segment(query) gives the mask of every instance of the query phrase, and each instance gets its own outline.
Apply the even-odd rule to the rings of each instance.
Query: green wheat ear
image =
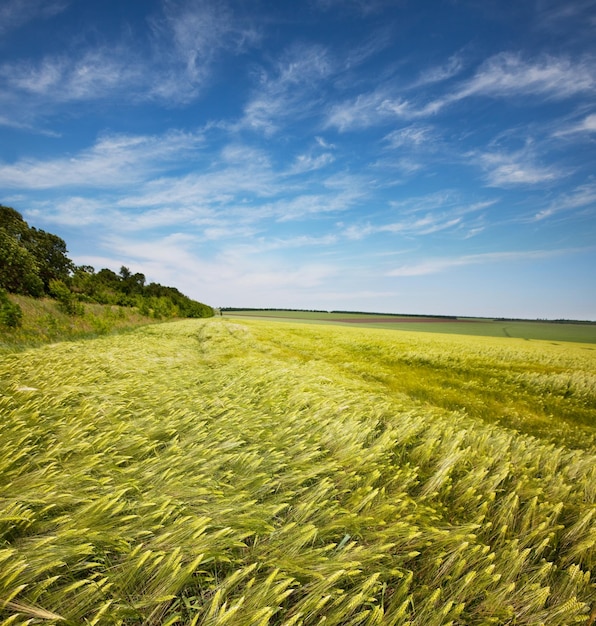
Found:
[[[85,342],[62,344],[0,357],[0,626],[19,623],[232,625],[237,626],[383,625],[438,626],[465,624],[591,624],[596,594],[591,574],[596,566],[596,470],[593,427],[585,420],[596,417],[596,356],[577,347],[452,336],[263,322],[231,323],[220,320],[178,322]]]

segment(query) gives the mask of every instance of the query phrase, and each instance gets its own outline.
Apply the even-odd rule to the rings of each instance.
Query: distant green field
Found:
[[[387,315],[355,313],[321,312],[277,310],[241,310],[237,311],[224,311],[223,315],[229,317],[243,317],[300,321],[312,323],[322,323],[386,329],[496,337],[506,337],[533,340],[561,341],[585,343],[596,343],[596,323],[583,323],[536,321],[510,321],[481,318],[452,318],[425,316]]]
[[[594,625],[596,610],[596,350],[585,344],[383,330],[347,324],[339,325],[222,318],[146,326],[124,334],[54,344],[0,355],[0,626],[35,624],[78,626],[548,626]]]

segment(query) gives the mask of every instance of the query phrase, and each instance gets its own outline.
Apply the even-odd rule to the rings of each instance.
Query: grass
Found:
[[[57,301],[49,298],[35,298],[11,294],[10,300],[19,305],[23,313],[21,326],[14,328],[0,327],[0,350],[20,350],[53,342],[95,337],[148,324],[155,323],[155,319],[142,315],[136,310],[130,307],[112,306],[88,303],[80,304],[83,315],[70,315],[63,311]]]
[[[250,310],[242,311],[237,310],[223,312],[228,317],[272,319],[307,323],[330,324],[409,331],[494,337],[503,337],[533,340],[563,341],[585,343],[596,343],[596,322],[571,322],[504,320],[480,318],[447,318],[435,317],[350,313],[277,310]]]
[[[253,321],[238,323],[224,319],[179,321],[82,342],[68,342],[5,355],[0,360],[0,404],[3,417],[0,444],[0,624],[60,624],[349,625],[546,625],[593,624],[596,591],[590,575],[596,564],[596,464],[588,416],[595,414],[595,353],[582,346],[374,330]],[[470,382],[468,392],[481,404],[490,380],[493,396],[487,414],[500,408],[520,411],[518,430],[439,401],[442,383],[453,372],[454,397]],[[550,394],[554,399],[548,428],[534,437],[524,433],[525,406],[534,407]],[[584,434],[583,449],[552,440],[551,428]],[[583,405],[587,413],[556,424]],[[427,397],[413,387],[424,376]]]

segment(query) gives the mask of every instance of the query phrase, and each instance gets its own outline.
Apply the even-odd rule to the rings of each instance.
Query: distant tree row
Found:
[[[58,236],[29,226],[20,213],[12,208],[0,204],[0,288],[7,292],[37,297],[47,296],[57,299],[69,314],[77,314],[83,310],[82,302],[137,307],[142,314],[158,317],[211,317],[214,312],[210,306],[189,298],[175,288],[153,283],[146,284],[146,277],[140,273],[133,273],[126,267],[122,266],[118,274],[108,268],[97,271],[89,265],[76,266],[67,255],[66,243]]]

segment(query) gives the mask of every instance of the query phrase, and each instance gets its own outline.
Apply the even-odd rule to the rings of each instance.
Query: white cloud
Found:
[[[348,188],[329,191],[317,194],[300,193],[289,198],[280,199],[270,203],[261,204],[258,208],[248,209],[245,219],[260,220],[272,218],[280,222],[294,221],[326,214],[346,211],[362,196],[362,192],[355,189]]]
[[[68,0],[6,0],[0,7],[0,35],[19,28],[28,22],[38,19],[46,19],[58,14],[65,10],[69,3]]]
[[[332,150],[336,148],[334,144],[327,142],[324,138],[317,136],[316,135],[315,139],[318,145],[326,150]]]
[[[596,211],[596,184],[593,183],[580,186],[569,193],[561,195],[546,208],[536,213],[530,221],[540,221],[549,218],[558,213],[571,211],[575,209],[579,209],[592,208],[592,212]]]
[[[417,87],[442,82],[451,78],[461,72],[463,68],[463,61],[460,54],[456,54],[451,56],[445,64],[424,71],[411,87]]]
[[[385,163],[395,168],[403,174],[406,175],[410,175],[421,170],[425,168],[425,165],[421,161],[410,158],[400,158],[388,163],[386,159]]]
[[[408,100],[392,95],[387,89],[383,88],[367,94],[361,94],[354,99],[337,104],[332,107],[325,121],[325,127],[335,127],[341,132],[348,130],[362,129],[381,124],[396,119],[404,119],[409,120],[429,116],[436,113],[443,105],[435,100],[419,106]]]
[[[338,242],[338,236],[331,234],[319,236],[305,235],[299,235],[292,237],[274,237],[270,238],[264,237],[255,238],[251,243],[239,244],[235,247],[236,253],[247,254],[261,254],[277,250],[284,250],[315,247],[323,247],[332,245]]]
[[[94,146],[71,157],[62,157],[46,160],[23,159],[13,164],[0,164],[0,184],[8,188],[31,189],[45,189],[69,186],[81,187],[116,188],[126,184],[137,183],[158,171],[166,171],[171,163],[186,157],[202,143],[202,135],[172,131],[160,136],[108,135],[100,138]]]
[[[524,148],[518,151],[511,152],[497,151],[471,154],[472,161],[485,169],[488,185],[494,187],[509,187],[523,185],[535,185],[541,183],[553,182],[565,176],[565,172],[552,165],[548,166],[537,164],[535,156],[530,148]]]
[[[428,125],[419,125],[415,124],[393,131],[384,137],[384,141],[388,143],[390,148],[400,148],[405,146],[410,147],[417,147],[431,143],[435,138],[435,132],[433,127]]]
[[[450,189],[446,189],[422,196],[414,196],[399,200],[394,200],[389,203],[394,212],[400,215],[416,215],[420,213],[426,213],[440,211],[452,215],[464,215],[478,212],[495,204],[498,200],[485,200],[469,203],[463,201],[460,194],[456,191]]]
[[[13,64],[5,64],[0,67],[0,76],[4,81],[4,88],[16,97],[19,93],[32,97],[42,98],[46,106],[48,102],[59,103],[90,100],[101,100],[123,90],[128,100],[132,93],[142,88],[146,80],[145,69],[132,52],[120,46],[88,50],[81,54],[47,57],[37,63],[27,62],[20,62]],[[35,102],[27,102],[27,109]]]
[[[125,37],[92,47],[83,47],[80,43],[66,42],[64,53],[47,55],[42,59],[7,62],[0,66],[0,91],[11,125],[26,123],[52,112],[52,108],[65,103],[105,100],[118,97],[122,102],[135,103],[145,100],[164,100],[169,104],[186,104],[199,96],[212,74],[214,62],[224,53],[238,55],[258,40],[255,31],[241,24],[219,4],[198,0],[166,0],[162,15],[154,15],[150,20],[152,31],[136,38],[131,32]],[[23,5],[33,4],[41,11],[42,2],[27,0]],[[59,7],[59,3],[53,2],[50,6]]]
[[[288,173],[292,175],[301,174],[307,172],[318,170],[325,167],[333,162],[336,158],[330,153],[324,153],[317,156],[310,154],[302,154],[297,156],[294,163]]]
[[[576,60],[565,57],[545,56],[530,61],[524,60],[519,53],[504,52],[488,58],[479,68],[473,77],[451,87],[450,92],[443,96],[428,98],[421,93],[420,97],[407,99],[399,95],[394,87],[384,86],[372,92],[361,94],[352,99],[334,105],[327,116],[326,127],[336,127],[340,131],[362,129],[389,122],[396,119],[414,120],[435,115],[445,107],[467,98],[475,97],[507,98],[534,95],[540,95],[547,99],[559,100],[583,94],[589,95],[596,91],[596,63],[594,58],[586,57]],[[448,70],[444,68],[442,72],[437,71],[436,76],[414,85],[419,88],[450,78]],[[452,62],[453,76],[459,69],[456,56]]]
[[[590,114],[580,121],[569,126],[565,127],[554,133],[554,137],[560,137],[570,135],[588,134],[596,132],[596,114]]]
[[[462,220],[461,216],[452,217],[448,215],[428,215],[417,219],[400,221],[387,224],[366,224],[365,226],[357,225],[353,225],[344,230],[344,234],[348,239],[357,240],[374,234],[383,233],[399,234],[407,236],[422,236],[453,228],[461,224]]]
[[[578,37],[582,35],[593,36],[593,28],[596,24],[596,2],[593,0],[569,0],[565,2],[561,2],[558,0],[538,0],[537,5],[537,12],[538,22],[541,27],[550,31],[568,31],[572,29],[574,37]]]
[[[593,93],[596,89],[596,70],[593,58],[585,58],[575,61],[565,57],[545,56],[533,61],[524,61],[519,54],[504,52],[489,58],[479,69],[473,78],[466,82],[447,100],[458,100],[472,96],[508,97],[522,95],[542,95],[551,99],[562,99],[583,93]]]
[[[362,177],[346,175],[321,176],[321,169],[333,161],[333,154],[302,155],[289,170],[273,168],[266,151],[239,143],[227,144],[216,152],[206,141],[210,138],[201,131],[194,134],[171,131],[161,136],[108,135],[101,138],[91,147],[72,156],[43,160],[23,160],[0,166],[0,186],[21,190],[57,189],[61,195],[50,202],[39,203],[35,206],[45,222],[73,226],[86,226],[90,224],[117,224],[119,230],[129,232],[162,228],[172,229],[184,224],[203,240],[220,240],[227,236],[248,238],[256,235],[255,225],[262,222],[299,220],[349,209],[365,194],[366,182]],[[70,187],[76,195],[67,195]],[[92,201],[86,194],[94,194]]]
[[[465,237],[469,237],[471,232],[479,228],[475,223],[470,228],[466,220],[466,215],[476,214],[495,204],[496,200],[485,201],[469,204],[459,203],[452,194],[443,192],[442,194],[431,194],[427,197],[410,199],[403,203],[392,203],[393,207],[398,209],[402,219],[391,223],[361,224],[354,224],[344,229],[343,234],[347,239],[358,240],[379,233],[386,233],[397,234],[409,237],[415,237],[429,235],[442,231],[468,229]],[[419,214],[424,211],[423,215]]]
[[[299,120],[312,112],[314,106],[321,102],[320,85],[333,71],[333,65],[325,48],[317,45],[301,45],[290,48],[271,72],[262,71],[259,79],[259,83],[244,110],[244,115],[239,125],[271,135],[277,131],[282,120]]]
[[[25,212],[25,217],[38,223],[40,220],[58,224],[70,226],[85,227],[102,222],[107,216],[106,206],[101,200],[82,197],[80,196],[73,196],[63,200],[53,201],[50,203],[45,201],[37,204],[32,208]]]
[[[26,131],[50,137],[56,138],[60,137],[60,134],[54,131],[36,127],[32,124],[7,117],[7,116],[0,115],[0,126],[3,126]]]
[[[108,254],[101,257],[77,256],[74,262],[116,268],[125,265],[136,271],[142,271],[149,280],[171,285],[175,284],[183,293],[214,305],[250,305],[256,302],[267,302],[273,292],[277,303],[291,301],[298,302],[305,297],[310,297],[313,290],[325,286],[338,275],[338,268],[330,264],[314,262],[290,262],[279,259],[274,263],[268,258],[258,258],[253,251],[234,245],[215,254],[201,253],[200,240],[188,234],[178,232],[168,236],[142,241],[120,236],[110,236],[103,241]],[[222,303],[222,293],[225,299]]]
[[[420,276],[440,273],[452,268],[478,264],[512,262],[550,258],[561,255],[581,251],[576,249],[563,249],[559,250],[540,250],[513,252],[496,252],[441,258],[434,258],[412,264],[403,265],[388,272],[386,276],[401,277]]]
[[[210,77],[214,60],[225,50],[237,55],[258,41],[259,35],[255,30],[240,23],[226,8],[224,3],[208,2],[204,0],[167,0],[164,4],[163,16],[154,16],[151,22],[155,34],[153,63],[153,75],[158,69],[157,79],[153,76],[153,87],[148,90],[150,94],[161,99],[186,102],[196,97],[201,89]]]

